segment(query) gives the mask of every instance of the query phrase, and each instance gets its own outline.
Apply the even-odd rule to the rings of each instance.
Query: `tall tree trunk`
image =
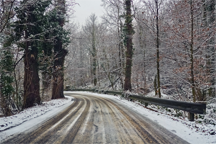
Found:
[[[206,49],[206,75],[208,78],[208,82],[211,83],[211,78],[212,80],[211,75],[211,71],[210,73],[211,69],[211,55],[210,57],[211,53],[211,49],[210,51],[211,47],[209,46],[207,46]],[[206,4],[206,0],[202,0],[203,4],[203,22],[202,20],[203,24],[203,28],[207,28],[208,27],[207,12],[208,8],[208,4]],[[212,93],[211,84],[209,89],[208,87],[208,91],[209,97]],[[208,43],[210,44],[211,40],[211,38]]]
[[[158,88],[157,86],[158,90],[157,89],[159,97],[160,98],[161,98],[160,83],[160,64],[159,49],[159,42],[160,44],[159,39],[159,13],[158,0],[155,0],[156,10],[156,40],[157,54],[157,84]]]
[[[36,42],[33,39],[32,42],[27,41],[25,42],[24,55],[24,95],[23,108],[26,108],[34,106],[35,102],[36,104],[40,104],[41,100],[40,95],[39,82],[39,78],[38,69],[39,71],[38,64],[38,51]],[[37,20],[32,12],[33,12],[35,8],[31,5],[30,7],[29,5],[28,11],[27,22],[32,23],[30,22],[34,23]],[[30,34],[29,34],[28,30],[34,30],[34,27],[31,25],[27,24],[27,29],[25,32],[25,38],[26,40],[30,38]],[[28,0],[24,1],[28,4]]]
[[[37,63],[38,53],[37,48],[32,46],[32,48],[30,51],[29,47],[31,44],[30,42],[26,42],[25,52],[24,61],[24,98],[23,108],[26,108],[34,106],[35,103],[40,104],[41,100],[39,90],[39,83],[38,66],[38,61]],[[26,31],[26,40],[28,37],[28,35]]]
[[[93,25],[92,38],[92,49],[93,63],[93,81],[95,87],[97,84],[97,54],[95,40],[95,25],[93,21]]]
[[[146,60],[145,62],[146,54],[145,49],[144,47],[143,56],[143,76],[144,80],[143,78],[144,82],[144,91],[145,89],[144,94],[148,93],[147,92],[147,85],[146,74],[147,76],[146,71]]]
[[[122,40],[123,26],[122,22],[120,22],[120,26],[121,38],[121,43],[120,41],[121,49],[121,79],[122,83],[121,81],[122,85],[122,89],[124,89],[124,78],[125,72],[124,74],[125,70],[124,72],[125,68],[125,63],[126,65],[125,58],[125,49],[124,44]]]
[[[57,37],[56,39],[56,43],[54,47],[54,67],[53,80],[52,95],[52,99],[63,98],[64,98],[63,89],[64,91],[64,63],[65,57],[67,54],[67,49],[66,51],[63,47],[63,43],[61,39],[62,38]],[[64,16],[66,12],[65,7],[65,0],[57,0],[56,7],[56,8],[58,11],[59,16],[58,21],[59,25],[63,28],[65,21]]]
[[[81,68],[79,76],[79,79],[78,86],[84,86],[84,70],[83,72],[84,63],[83,48],[82,42],[80,38],[79,40],[79,59],[80,63],[79,64],[79,68]]]
[[[141,24],[138,23],[139,31],[139,41],[140,49],[142,50],[143,48],[143,63],[142,68],[143,66],[143,71],[142,75],[143,81],[144,94],[146,94],[147,86],[146,80],[146,76],[145,67],[146,67],[145,56],[146,55],[145,52],[145,42],[142,38],[146,36],[144,35],[142,29],[143,31],[143,26],[142,28]]]
[[[192,90],[193,102],[197,101],[196,100],[196,94],[195,87],[194,72],[194,67],[193,52],[193,44],[194,46],[193,37],[194,39],[193,31],[194,27],[193,22],[194,24],[193,9],[193,0],[190,0],[190,5],[191,21],[191,38],[190,49],[190,53],[191,69],[191,80]]]
[[[133,31],[132,23],[131,6],[131,0],[127,0],[125,1],[126,9],[126,17],[125,21],[126,27],[125,26],[126,31],[125,29],[126,34],[125,39],[125,44],[127,49],[126,54],[126,62],[125,73],[124,90],[130,90],[130,92],[132,88],[131,83],[131,75],[132,63],[133,47],[132,41]]]
[[[125,74],[123,74],[124,68],[124,63],[123,54],[123,50],[122,35],[122,23],[120,19],[120,13],[119,6],[117,6],[118,14],[118,20],[117,25],[118,25],[117,29],[118,33],[118,40],[119,56],[119,64],[120,72],[119,76],[120,78],[122,90],[124,88],[124,84],[122,76]]]

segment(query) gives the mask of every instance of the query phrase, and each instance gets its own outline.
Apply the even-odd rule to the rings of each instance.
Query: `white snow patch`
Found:
[[[155,95],[155,91],[152,91],[145,95],[147,97],[151,97],[158,98],[158,97],[159,96]],[[167,95],[162,92],[161,93],[161,98],[168,99],[171,97]]]
[[[67,98],[63,99],[59,99],[53,100],[47,102],[43,102],[43,104],[41,105],[39,105],[26,109],[19,113],[15,115],[7,117],[4,117],[0,118],[0,142],[11,136],[25,131],[38,125],[54,116],[66,108],[74,102],[70,100],[73,98],[70,96],[64,96]]]
[[[147,97],[154,97],[155,95],[155,91],[152,91],[145,96]]]

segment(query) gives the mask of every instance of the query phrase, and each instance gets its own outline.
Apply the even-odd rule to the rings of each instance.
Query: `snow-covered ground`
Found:
[[[186,118],[179,117],[175,117],[166,112],[159,111],[155,106],[147,106],[151,109],[145,109],[141,103],[128,101],[118,96],[116,96],[86,92],[65,92],[65,94],[70,93],[85,93],[103,97],[110,98],[123,104],[154,121],[163,126],[167,129],[190,143],[195,144],[199,144],[216,143],[216,135],[212,135],[216,130],[216,126],[208,124],[202,124],[195,122],[191,122]],[[23,132],[27,130],[31,127],[33,127],[50,118],[70,105],[74,101],[71,101],[71,97],[67,97],[67,99],[53,100],[48,102],[44,102],[43,105],[37,106],[27,109],[16,115],[9,117],[4,118],[0,118],[0,140],[3,140],[9,136],[15,134],[19,132]]]
[[[0,118],[0,142],[9,136],[11,136],[17,133],[23,132],[47,120],[63,110],[64,109],[68,107],[73,101],[71,100],[72,98],[73,97],[65,96],[67,98],[63,99],[51,100],[52,101],[45,102],[44,101],[42,105],[35,106],[27,109],[15,115],[7,117],[4,117]]]

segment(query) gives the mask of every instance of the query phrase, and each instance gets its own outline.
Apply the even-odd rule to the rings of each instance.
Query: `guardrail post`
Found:
[[[148,105],[148,103],[145,103],[145,107],[149,106]]]
[[[190,113],[189,111],[188,117],[189,121],[194,121],[194,113]]]

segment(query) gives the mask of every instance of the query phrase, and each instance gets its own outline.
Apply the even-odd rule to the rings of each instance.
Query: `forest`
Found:
[[[84,25],[77,25],[69,16],[77,12],[73,11],[74,6],[78,5],[80,1],[52,0],[1,0],[0,5],[0,98],[1,111],[6,116],[12,115],[26,108],[41,104],[42,101],[46,101],[51,99],[64,98],[63,89],[86,88],[121,91],[129,91],[133,93],[137,93],[144,96],[149,93],[154,93],[155,97],[163,98],[163,94],[167,95],[176,100],[192,102],[207,101],[215,98],[215,76],[216,72],[215,49],[215,35],[216,29],[215,0],[102,0],[102,6],[105,12],[100,22],[96,14],[91,14]]]
[[[78,87],[87,88],[95,88],[107,90],[118,90],[120,91],[127,90],[144,95],[153,91],[157,97],[161,97],[161,93],[172,96],[181,101],[193,101],[191,102],[204,101],[215,97],[215,0],[179,0],[171,1],[155,0],[149,1],[145,0],[137,1],[131,1],[131,14],[127,15],[127,7],[125,1],[117,0],[103,0],[103,6],[106,12],[102,18],[103,20],[101,23],[97,22],[97,16],[93,14],[91,15],[84,26],[80,29],[75,27],[73,32],[76,37],[72,37],[69,49],[68,66],[66,78],[67,78],[66,85],[76,88]],[[132,44],[128,51],[128,35],[132,40]],[[132,76],[129,87],[126,78],[128,74]],[[131,66],[131,71],[127,69],[128,66],[127,61],[128,59],[132,61]],[[132,23],[132,33],[127,24],[128,21]]]

